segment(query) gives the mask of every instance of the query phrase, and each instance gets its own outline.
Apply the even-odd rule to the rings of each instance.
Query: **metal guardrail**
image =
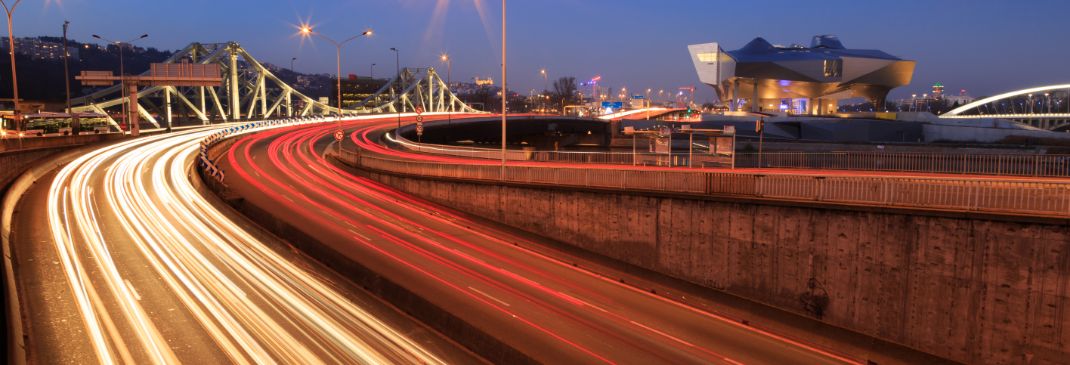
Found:
[[[593,164],[638,165],[647,166],[688,166],[689,153],[683,152],[674,152],[673,154],[644,152],[613,152],[563,151],[515,150],[506,151],[506,160],[513,161],[553,162]],[[385,139],[388,145],[408,151],[430,154],[471,158],[501,160],[501,149],[490,148],[429,144],[414,142],[403,137],[397,138],[392,135]],[[731,166],[732,161],[731,156],[718,155],[696,152],[690,155],[693,167]]]
[[[345,152],[339,155],[343,161],[376,171],[433,177],[626,190],[681,193],[709,196],[733,196],[751,198],[907,208],[927,210],[945,210],[1055,217],[1070,218],[1070,183],[1017,181],[993,179],[796,175],[719,172],[624,169],[600,169],[565,167],[542,167],[456,164],[407,160],[355,152]]]
[[[737,167],[746,167],[818,169],[916,172],[1008,176],[1070,177],[1070,155],[966,154],[857,152],[785,152],[763,153],[761,157],[761,167],[758,163],[759,158],[757,153],[737,153]]]

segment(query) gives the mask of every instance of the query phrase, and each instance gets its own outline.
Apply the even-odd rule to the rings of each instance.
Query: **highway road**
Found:
[[[827,364],[859,362],[850,358],[756,328],[612,280],[593,271],[542,253],[530,247],[551,244],[544,238],[526,237],[407,195],[376,182],[347,173],[327,162],[322,155],[331,142],[334,125],[278,129],[239,137],[221,161],[230,190],[249,204],[276,215],[341,255],[384,276],[535,359],[547,363],[628,363]],[[356,138],[370,127],[394,124],[394,119],[346,124],[346,128]]]
[[[211,196],[206,197],[188,179],[200,140],[213,130],[194,130],[121,142],[89,152],[38,183],[22,198],[14,225],[14,258],[28,338],[28,359],[33,363],[240,363],[255,364],[288,363],[472,363],[480,360],[287,245],[262,231]]]

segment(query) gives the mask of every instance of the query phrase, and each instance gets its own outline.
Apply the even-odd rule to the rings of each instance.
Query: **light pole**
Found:
[[[20,110],[20,105],[18,87],[15,56],[15,49],[13,35],[13,13],[21,0],[17,0],[9,7],[4,0],[0,0],[0,5],[3,6],[7,16],[7,25],[9,36],[9,52],[11,64],[12,81],[13,89],[14,111],[13,115],[16,126],[16,129],[20,136],[22,130]]]
[[[505,173],[506,149],[506,127],[508,91],[507,86],[507,77],[506,24],[506,0],[502,0],[502,42],[501,46],[502,72],[502,93],[501,132],[501,177],[504,181]]]
[[[341,71],[340,67],[341,61],[341,50],[344,45],[349,42],[362,37],[367,38],[372,36],[373,32],[372,30],[366,30],[359,35],[355,35],[339,42],[321,33],[314,32],[311,26],[306,25],[300,28],[301,35],[307,37],[314,35],[318,36],[328,41],[336,47],[337,81],[336,85],[337,89],[338,121],[339,130],[341,130],[342,101],[341,94]]]
[[[126,45],[130,45],[134,42],[148,37],[148,34],[143,34],[138,37],[125,42],[115,42],[93,33],[92,37],[115,45],[119,49],[120,61],[120,81],[121,89],[120,93],[121,97],[121,103],[123,110],[123,123],[126,124],[129,119],[129,109],[126,104],[127,103],[125,79],[124,57],[123,46]],[[128,129],[132,130],[132,126],[127,126]]]
[[[399,91],[394,98],[399,98],[403,90],[400,90],[401,86],[402,78],[400,72],[399,50],[393,47],[389,49],[394,52],[396,57],[396,69],[398,81],[398,85]],[[396,137],[400,137],[401,119],[402,108],[401,110],[400,100],[395,99],[395,106],[397,113],[397,129],[395,133]]]
[[[545,68],[541,68],[539,72],[541,76],[544,80],[544,86],[543,95],[545,95],[549,92],[548,87],[548,74],[546,69]],[[542,113],[546,113],[547,105],[546,104],[545,98],[543,98],[542,107]]]
[[[67,38],[67,34],[70,22],[65,20],[63,24],[63,40],[64,62],[64,76],[66,96],[66,102],[65,104],[66,108],[65,113],[71,113],[71,106],[69,74],[69,54]]]
[[[451,78],[452,60],[448,54],[443,53],[440,57],[440,61],[446,62],[447,66],[447,89],[451,88]],[[451,124],[452,120],[452,112],[454,111],[453,106],[454,104],[452,100],[450,102],[450,109],[448,114],[447,112],[448,120],[448,124]]]

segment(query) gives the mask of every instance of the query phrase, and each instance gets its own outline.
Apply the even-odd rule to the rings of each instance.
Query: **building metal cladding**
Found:
[[[835,112],[838,100],[859,97],[873,101],[881,109],[888,92],[893,88],[910,84],[916,61],[904,60],[879,50],[846,49],[836,36],[822,35],[813,37],[810,47],[795,44],[788,46],[774,45],[762,38],[756,38],[739,50],[723,52],[718,43],[710,43],[690,45],[689,50],[701,82],[715,88],[722,103],[734,111],[739,110],[782,112],[802,114],[823,114]]]

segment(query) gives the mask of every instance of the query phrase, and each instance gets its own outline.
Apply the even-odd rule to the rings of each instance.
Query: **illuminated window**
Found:
[[[718,54],[715,52],[711,53],[698,53],[697,56],[700,62],[709,63],[716,63],[718,58]]]
[[[824,60],[824,76],[827,78],[836,77],[840,77],[842,73],[842,60]]]

